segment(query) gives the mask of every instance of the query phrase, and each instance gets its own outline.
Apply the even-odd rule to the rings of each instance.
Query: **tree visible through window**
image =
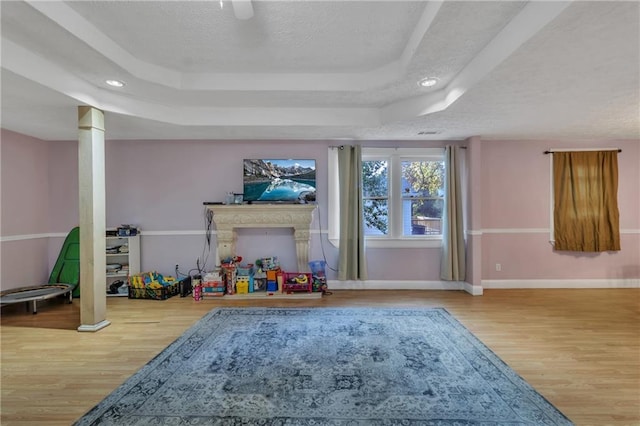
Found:
[[[389,208],[388,165],[388,161],[362,161],[363,173],[363,213],[368,235],[377,233],[386,235],[388,231]]]
[[[365,224],[365,234],[372,236],[388,236],[394,238],[421,235],[441,236],[441,229],[444,189],[444,163],[440,151],[435,149],[436,154],[418,154],[404,155],[396,150],[388,150],[388,155],[380,155],[380,149],[374,154],[369,155],[365,152],[363,156],[363,212]],[[422,150],[432,153],[434,150]]]

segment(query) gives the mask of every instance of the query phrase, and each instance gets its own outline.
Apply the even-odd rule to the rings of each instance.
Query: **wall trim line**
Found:
[[[141,230],[140,233],[141,236],[182,236],[201,235],[205,235],[207,231],[203,230],[167,230],[147,231]],[[212,230],[212,234],[216,234],[214,230]]]
[[[550,233],[550,228],[488,228],[480,230],[466,230],[467,235],[478,236],[476,235],[491,234],[518,234],[545,233]],[[620,229],[620,234],[640,234],[640,229]]]
[[[38,234],[26,234],[18,235],[4,236],[0,237],[0,242],[10,242],[15,241],[30,240],[47,238],[66,237],[69,233],[42,233]]]
[[[599,288],[640,288],[640,278],[633,278],[611,279],[606,278],[602,279],[530,279],[490,280],[482,280],[482,287],[485,289],[576,289]]]
[[[547,233],[551,231],[547,228],[490,228],[479,230],[467,230],[465,234],[475,236],[480,236],[484,234],[518,234]],[[0,242],[7,242],[48,238],[65,238],[69,233],[59,232],[53,233],[24,234],[5,236],[0,236]],[[203,235],[207,234],[205,230],[157,230],[153,231],[140,231],[140,235],[145,236],[182,236]],[[620,235],[635,235],[640,234],[640,229],[620,229]],[[329,231],[313,229],[309,231],[312,234],[327,234]],[[217,231],[211,230],[212,234],[215,235]]]
[[[549,233],[549,228],[489,228],[487,229],[483,229],[481,233],[488,234],[512,234],[533,233]]]
[[[0,242],[6,242],[38,239],[47,238],[64,238],[69,234],[67,233],[57,232],[59,233],[22,234],[18,235],[4,236],[0,237]],[[205,230],[160,230],[148,231],[140,230],[140,236],[182,236],[203,235],[207,234]],[[327,231],[323,230],[310,230],[310,234],[327,234]],[[213,230],[211,232],[214,236],[217,232]]]

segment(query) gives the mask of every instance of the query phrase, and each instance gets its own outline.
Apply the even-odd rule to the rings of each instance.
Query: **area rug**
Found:
[[[335,426],[393,425],[571,425],[567,418],[529,385],[444,309],[405,309],[243,308],[214,309],[77,422],[81,425],[327,425]]]

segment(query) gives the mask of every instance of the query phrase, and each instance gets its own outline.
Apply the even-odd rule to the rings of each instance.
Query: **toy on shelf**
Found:
[[[236,265],[228,263],[222,263],[221,268],[222,274],[224,278],[223,278],[226,288],[226,294],[232,295],[235,294],[235,288],[237,276]]]
[[[256,292],[262,291],[266,291],[267,283],[267,276],[265,271],[264,271],[260,268],[258,268],[255,272],[253,278],[253,291]]]
[[[192,279],[192,294],[195,301],[198,301],[202,299],[202,282],[201,275],[195,275]]]
[[[253,276],[254,284],[254,291],[265,291],[270,295],[281,290],[278,284],[278,274],[281,272],[279,262],[277,256],[268,257],[257,259],[255,263],[256,269]]]
[[[202,297],[219,297],[224,296],[226,288],[220,270],[216,270],[205,274],[202,283]]]
[[[277,278],[278,271],[276,270],[268,270],[267,272],[266,270],[267,288],[267,292],[276,292],[278,291]]]
[[[249,276],[238,276],[236,282],[236,288],[237,294],[245,294],[249,293]]]
[[[246,275],[252,267],[239,265],[243,258],[240,256],[234,256],[223,259],[220,268],[220,272],[222,276],[222,280],[226,287],[226,294],[231,295],[235,294],[237,290],[236,286],[237,282],[237,278],[239,274],[246,276]]]
[[[241,293],[238,287],[238,282],[242,279],[243,284],[246,280],[247,285],[247,293],[253,293],[254,289],[254,277],[255,273],[253,264],[249,264],[245,265],[237,265],[237,277],[236,288],[238,293]]]
[[[265,271],[270,270],[279,270],[280,268],[279,260],[278,260],[277,256],[272,256],[274,257],[269,257],[263,258],[256,260],[256,265],[260,268]]]
[[[282,274],[283,276],[283,283],[282,292],[285,293],[290,294],[293,292],[312,292],[312,278],[310,273],[286,273],[286,272]]]
[[[165,276],[154,271],[130,276],[128,280],[129,290],[128,294],[130,299],[150,299],[163,300],[179,293],[179,282],[173,277],[169,276]]]
[[[288,283],[297,284],[308,284],[309,280],[306,274],[299,274],[296,276],[292,276],[294,277],[289,278]]]
[[[325,268],[327,263],[323,260],[315,260],[309,262],[309,267],[311,271],[312,279],[312,292],[320,292],[327,293],[328,289]]]

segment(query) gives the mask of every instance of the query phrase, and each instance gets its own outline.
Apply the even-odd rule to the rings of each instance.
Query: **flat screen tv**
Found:
[[[283,159],[244,159],[243,189],[243,201],[251,203],[255,202],[274,203],[303,203],[316,202],[316,169],[315,160]]]

